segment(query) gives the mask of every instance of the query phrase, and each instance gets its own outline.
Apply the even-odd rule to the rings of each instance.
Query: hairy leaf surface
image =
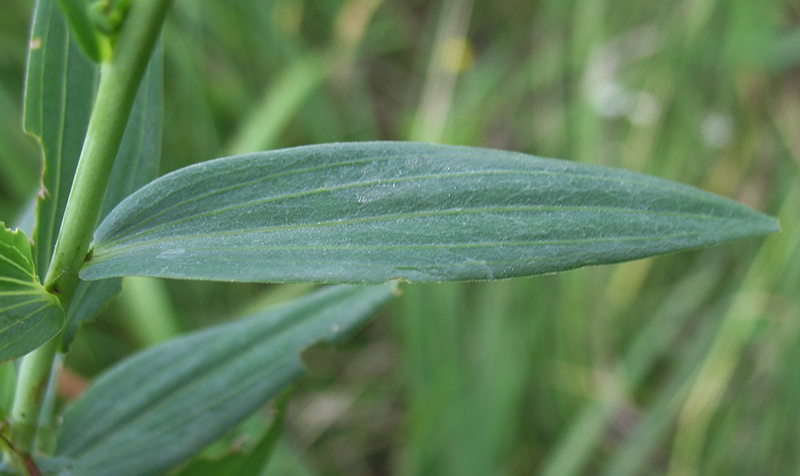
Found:
[[[91,473],[124,476],[160,474],[198,452],[281,390],[304,371],[298,354],[308,346],[320,340],[336,341],[349,334],[395,295],[396,287],[391,286],[341,286],[328,288],[279,308],[259,313],[253,317],[181,337],[145,351],[129,359],[99,378],[84,395],[67,410],[58,440],[57,454],[71,457]]]
[[[120,204],[97,229],[92,260],[83,267],[82,277],[89,280],[123,275],[139,275],[195,279],[249,281],[383,282],[395,278],[422,281],[497,279],[561,271],[583,266],[618,262],[709,245],[777,230],[776,221],[738,204],[691,187],[625,171],[494,150],[413,143],[378,142],[319,145],[224,158],[191,166],[156,180]]]
[[[35,273],[30,243],[23,231],[12,231],[6,228],[4,224],[0,223],[0,362],[24,355],[48,341],[59,332],[64,323],[64,313],[56,296],[48,293],[40,283]]]

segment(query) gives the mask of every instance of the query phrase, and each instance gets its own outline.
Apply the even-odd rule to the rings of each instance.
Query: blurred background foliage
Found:
[[[178,0],[163,33],[166,56],[166,118],[162,172],[223,155],[320,142],[393,139],[485,146],[625,168],[695,185],[780,217],[782,233],[706,250],[535,278],[489,283],[406,285],[403,297],[342,349],[314,348],[305,355],[312,374],[295,388],[283,443],[268,474],[329,475],[745,475],[800,474],[800,3],[788,0],[687,0],[672,2],[621,0],[327,0]],[[85,327],[66,362],[63,398],[79,393],[84,381],[131,352],[187,330],[204,327],[307,292],[312,286],[272,286],[128,279],[123,295],[94,323]],[[32,0],[3,0],[0,32],[0,215],[8,224],[20,219],[37,190],[40,164],[36,144],[20,131],[25,59]],[[266,411],[205,453],[210,458],[251,446],[268,419]]]

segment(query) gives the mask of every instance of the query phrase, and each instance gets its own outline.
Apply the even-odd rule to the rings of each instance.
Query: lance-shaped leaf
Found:
[[[100,225],[95,236],[93,258],[83,267],[82,278],[95,279],[129,274],[178,278],[245,281],[383,282],[395,278],[422,281],[496,279],[561,271],[588,265],[617,262],[710,245],[777,230],[776,221],[726,199],[690,187],[626,171],[535,157],[504,151],[427,144],[390,142],[319,145],[225,158],[188,167],[158,179],[125,200]]]
[[[178,338],[145,351],[129,359],[102,376],[66,411],[56,454],[71,457],[91,474],[125,476],[161,474],[198,452],[273,396],[301,374],[303,370],[299,355],[306,347],[322,339],[337,341],[350,333],[395,295],[396,286],[341,286],[328,288],[276,309],[262,312],[252,317]]]
[[[44,169],[39,203],[37,207],[37,220],[33,238],[36,249],[35,257],[39,273],[44,274],[50,261],[87,128],[96,91],[99,69],[87,59],[74,40],[60,10],[56,7],[53,0],[37,0],[30,44],[25,91],[24,118],[25,130],[36,137],[41,143],[44,156]]]
[[[56,296],[47,292],[36,277],[30,244],[26,235],[21,231],[12,231],[6,228],[4,224],[0,223],[0,362],[26,354],[49,340],[59,332],[64,322],[64,313]]]

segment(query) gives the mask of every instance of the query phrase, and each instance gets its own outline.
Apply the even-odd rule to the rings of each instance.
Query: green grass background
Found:
[[[178,0],[163,33],[166,56],[166,120],[162,172],[232,153],[323,142],[390,139],[486,146],[634,170],[698,186],[780,217],[782,233],[705,250],[536,278],[489,283],[406,285],[403,297],[342,349],[315,348],[306,355],[312,374],[295,389],[283,444],[268,474],[367,475],[796,475],[800,466],[800,3],[786,0],[441,0],[437,1],[357,0]],[[127,354],[183,331],[203,327],[306,292],[311,287],[170,282],[129,279],[124,294],[94,323],[85,327],[66,363],[70,371],[89,378]],[[25,58],[32,0],[3,0],[0,17],[0,218],[12,224],[37,191],[40,162],[35,144],[20,131]],[[207,455],[215,456],[263,429],[264,417],[256,417]]]

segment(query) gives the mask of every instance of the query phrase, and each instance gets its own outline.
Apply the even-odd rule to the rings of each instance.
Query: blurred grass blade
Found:
[[[322,339],[338,341],[359,326],[395,295],[396,286],[375,287],[343,286],[328,288],[279,308],[242,320],[182,337],[150,349],[126,361],[104,375],[66,412],[56,453],[73,458],[92,473],[125,476],[160,474],[200,451],[279,392],[304,371],[298,354],[308,346]]]
[[[786,271],[795,267],[796,262],[779,259],[781,250],[791,249],[797,242],[793,232],[797,228],[792,222],[796,217],[796,207],[800,193],[800,186],[795,184],[787,193],[783,201],[779,215],[782,219],[791,224],[791,228],[774,239],[764,241],[726,311],[713,343],[700,365],[697,375],[690,385],[690,389],[677,420],[670,458],[668,475],[702,473],[705,459],[702,450],[710,438],[713,416],[718,412],[736,370],[743,360],[747,347],[756,336],[771,310],[772,296],[769,290],[776,287],[775,276],[782,276]]]
[[[304,281],[377,283],[396,278],[421,281],[497,279],[562,271],[583,266],[618,262],[700,247],[778,230],[775,220],[736,203],[690,187],[635,173],[496,150],[424,144],[387,142],[327,144],[231,157],[191,166],[158,179],[121,203],[104,221],[96,232],[92,259],[82,268],[83,279],[99,279],[130,274],[177,278],[267,282]]]
[[[120,297],[120,302],[124,310],[126,328],[136,342],[144,347],[154,345],[178,336],[182,333],[179,319],[164,281],[153,278],[129,277],[125,279],[124,289]]]
[[[108,190],[105,197],[101,217],[105,217],[119,202],[138,189],[157,177],[160,161],[163,125],[163,51],[159,44],[151,58],[150,63],[135,100],[111,174]],[[81,282],[69,306],[63,344],[64,349],[68,349],[74,338],[75,334],[82,323],[92,319],[121,291],[121,280],[117,278],[98,282]]]
[[[457,76],[467,48],[466,36],[473,8],[473,0],[444,0],[431,50],[431,55],[415,119],[408,137],[413,140],[437,142],[441,141],[447,120],[453,105],[453,94]]]
[[[318,476],[319,473],[311,470],[301,456],[299,451],[294,448],[290,442],[288,442],[285,436],[278,441],[265,471],[261,476]]]
[[[653,310],[646,324],[633,340],[626,353],[609,376],[608,384],[597,390],[598,397],[588,402],[567,430],[559,443],[555,445],[540,476],[568,476],[581,474],[597,447],[602,444],[611,424],[625,405],[628,398],[640,391],[645,380],[659,362],[659,358],[666,358],[670,350],[676,347],[678,339],[689,340],[681,333],[690,319],[696,318],[696,311],[713,296],[718,284],[716,277],[722,273],[722,262],[705,259],[694,270],[686,273],[687,277],[670,291],[662,306]]]
[[[312,53],[298,58],[284,71],[275,80],[262,99],[239,129],[228,148],[232,155],[273,148],[286,126],[302,104],[318,89],[326,77],[330,69],[322,58]]]
[[[45,290],[36,277],[30,244],[26,235],[20,230],[12,232],[0,221],[0,362],[26,354],[49,340],[59,332],[64,322],[64,313],[57,298]]]
[[[100,41],[96,29],[92,24],[88,12],[88,6],[85,0],[58,0],[59,5],[69,23],[71,28],[71,32],[86,55],[94,62],[99,63],[102,59]]]
[[[712,343],[714,336],[719,329],[719,322],[713,319],[699,319],[700,328],[697,329],[686,347],[681,347],[682,354],[678,356],[675,370],[669,373],[666,382],[662,383],[654,394],[655,401],[649,403],[622,442],[615,449],[613,456],[606,461],[604,471],[597,473],[606,476],[633,476],[646,473],[657,449],[669,436],[680,409],[690,389],[687,383],[695,378],[704,357]]]
[[[38,138],[42,146],[44,157],[43,187],[37,209],[37,222],[33,238],[36,248],[35,256],[37,268],[43,275],[49,264],[88,124],[98,79],[98,69],[79,50],[60,11],[56,8],[52,0],[38,0],[31,37],[25,91],[24,114],[24,126],[26,131]]]

